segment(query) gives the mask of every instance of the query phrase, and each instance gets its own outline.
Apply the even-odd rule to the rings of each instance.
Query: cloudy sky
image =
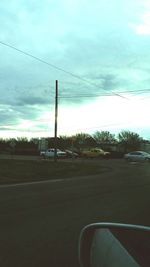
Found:
[[[150,138],[150,20],[150,0],[42,0],[6,0],[0,2],[0,56],[1,60],[0,69],[0,137],[10,137],[25,136],[29,137],[42,136],[54,136],[54,111],[55,89],[55,80],[59,80],[59,102],[58,135],[69,135],[79,132],[93,133],[98,130],[108,130],[115,134],[124,129],[135,131],[145,138]],[[10,47],[11,46],[44,61],[41,62]]]

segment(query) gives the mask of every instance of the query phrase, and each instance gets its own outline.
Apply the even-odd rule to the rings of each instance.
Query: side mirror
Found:
[[[145,226],[124,224],[112,223],[94,223],[96,224],[91,224],[83,228],[80,235],[79,244],[79,261],[81,267],[150,267],[150,227]]]

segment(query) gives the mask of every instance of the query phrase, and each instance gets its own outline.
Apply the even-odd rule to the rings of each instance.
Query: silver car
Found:
[[[139,161],[146,162],[150,162],[150,154],[146,152],[142,151],[135,151],[131,152],[127,154],[124,155],[124,158],[128,161],[135,161],[135,162]]]

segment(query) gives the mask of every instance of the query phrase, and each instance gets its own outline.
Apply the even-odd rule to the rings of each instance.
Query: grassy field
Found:
[[[106,172],[110,170],[109,166],[104,166],[103,163],[99,162],[69,162],[59,161],[56,163],[52,161],[34,160],[36,161],[26,160],[16,160],[4,159],[0,159],[0,184],[18,183],[22,182],[37,181],[53,179],[62,179],[70,177],[81,176],[101,173]]]

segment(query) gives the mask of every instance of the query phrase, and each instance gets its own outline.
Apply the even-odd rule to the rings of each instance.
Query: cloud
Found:
[[[138,3],[139,7],[140,7],[137,13],[136,14],[136,19],[131,23],[130,24],[131,27],[137,35],[141,36],[145,36],[150,35],[150,4],[149,0],[139,0]]]
[[[22,97],[18,100],[17,104],[21,106],[26,106],[26,105],[34,107],[32,106],[37,105],[46,105],[50,103],[48,102],[50,102],[48,98],[45,97],[45,98],[38,96],[31,96],[33,97],[28,96],[26,97]]]
[[[38,105],[36,106],[30,105],[22,106],[4,105],[0,105],[0,124],[1,126],[16,125],[18,124],[20,120],[24,119],[27,120],[31,120],[31,121],[36,119],[40,116],[42,112],[42,107],[41,109]]]
[[[45,0],[41,1],[37,0],[12,0],[9,4],[5,1],[0,1],[0,23],[1,27],[0,40],[34,55],[52,64],[82,78],[77,80],[75,77],[44,64],[37,61],[5,46],[0,46],[1,59],[0,74],[0,107],[2,107],[1,122],[1,126],[8,126],[14,123],[18,132],[22,122],[22,127],[29,125],[33,132],[48,125],[49,121],[53,116],[55,96],[55,80],[59,79],[59,107],[63,106],[67,111],[68,107],[77,108],[83,105],[96,101],[96,94],[102,95],[125,90],[146,88],[149,84],[150,54],[149,52],[150,40],[146,39],[146,42],[138,35],[133,34],[129,25],[133,24],[137,25],[149,25],[148,14],[144,7],[141,11],[136,0],[131,1],[125,0],[101,1],[95,0],[91,1],[67,0]],[[139,23],[139,14],[145,14],[141,19]],[[88,82],[83,82],[84,78]],[[92,97],[82,97],[83,95]]]
[[[129,99],[130,100],[120,99],[115,96],[111,97],[104,97],[98,98],[92,102],[81,106],[77,108],[69,106],[67,110],[63,107],[60,107],[59,122],[59,133],[64,134],[68,133],[72,134],[74,132],[90,132],[92,133],[97,130],[107,130],[114,131],[118,132],[119,130],[126,129],[132,130],[137,129],[147,129],[147,132],[149,127],[147,123],[147,118],[150,114],[149,109],[149,105],[150,101],[144,102],[140,102],[140,97],[136,99],[134,97]]]
[[[140,35],[150,35],[150,11],[146,11],[141,17],[141,22],[137,24],[133,25],[132,26],[136,33]]]
[[[13,125],[15,125],[16,124],[18,120],[16,115],[18,114],[14,114],[14,112],[11,108],[10,110],[7,106],[7,110],[6,107],[3,106],[3,108],[0,108],[0,126]]]

